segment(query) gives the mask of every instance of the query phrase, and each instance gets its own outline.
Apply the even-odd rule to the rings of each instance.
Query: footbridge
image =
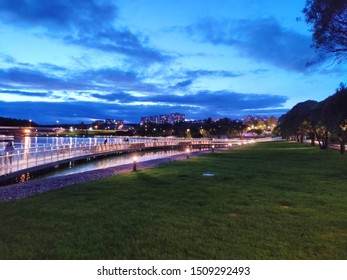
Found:
[[[25,176],[30,173],[44,170],[55,169],[61,166],[65,166],[72,165],[76,162],[87,161],[100,157],[120,154],[125,153],[133,153],[146,150],[167,149],[180,149],[184,152],[189,152],[193,149],[208,149],[229,148],[236,146],[247,144],[257,141],[268,141],[268,138],[255,140],[250,140],[228,139],[224,140],[220,139],[196,139],[174,138],[149,138],[133,138],[115,142],[106,142],[100,143],[89,141],[89,143],[57,143],[54,145],[36,145],[29,147],[16,147],[14,153],[2,153],[0,157],[0,183],[24,176],[23,180],[25,181]]]

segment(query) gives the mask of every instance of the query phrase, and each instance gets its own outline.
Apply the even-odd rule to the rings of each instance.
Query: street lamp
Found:
[[[188,147],[186,150],[186,158],[189,159],[189,156],[190,150]]]
[[[137,171],[137,156],[134,156],[133,159],[133,172]]]

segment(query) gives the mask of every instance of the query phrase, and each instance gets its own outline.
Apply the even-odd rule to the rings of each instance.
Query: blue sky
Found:
[[[320,101],[331,95],[341,82],[346,82],[346,66],[328,61],[307,67],[307,63],[315,60],[318,54],[310,47],[312,43],[308,25],[296,19],[303,16],[301,11],[305,5],[305,0],[280,1],[276,0],[73,0],[0,0],[0,116],[32,120],[41,124],[91,122],[96,119],[120,119],[130,122],[139,122],[141,116],[179,112],[186,114],[187,119],[197,119],[230,117],[234,119],[249,115],[279,116],[298,103],[310,99]]]

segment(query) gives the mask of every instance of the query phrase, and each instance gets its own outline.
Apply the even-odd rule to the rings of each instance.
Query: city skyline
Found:
[[[40,124],[65,123],[91,122],[98,119],[118,118],[130,123],[137,123],[142,116],[161,115],[171,112],[179,112],[191,119],[224,118],[239,119],[248,115],[280,116],[299,102],[310,100],[321,101],[333,94],[340,83],[345,81],[346,66],[328,61],[306,66],[317,59],[318,55],[311,47],[311,34],[301,11],[305,5],[306,0],[297,0],[284,3],[274,0],[262,1],[248,0],[241,1],[231,0],[165,0],[161,1],[145,0],[77,0],[72,2],[67,0],[43,1],[2,0],[0,4],[0,117],[29,119]]]

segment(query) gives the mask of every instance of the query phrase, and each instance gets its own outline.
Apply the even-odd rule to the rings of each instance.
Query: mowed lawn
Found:
[[[182,161],[162,164],[153,169],[141,170],[38,195],[18,201],[0,202],[0,259],[7,259],[347,259],[347,155],[341,156],[338,151],[329,150],[325,151],[305,144],[282,142],[269,142],[256,144],[226,151],[220,151]],[[206,172],[216,176],[202,176]]]

